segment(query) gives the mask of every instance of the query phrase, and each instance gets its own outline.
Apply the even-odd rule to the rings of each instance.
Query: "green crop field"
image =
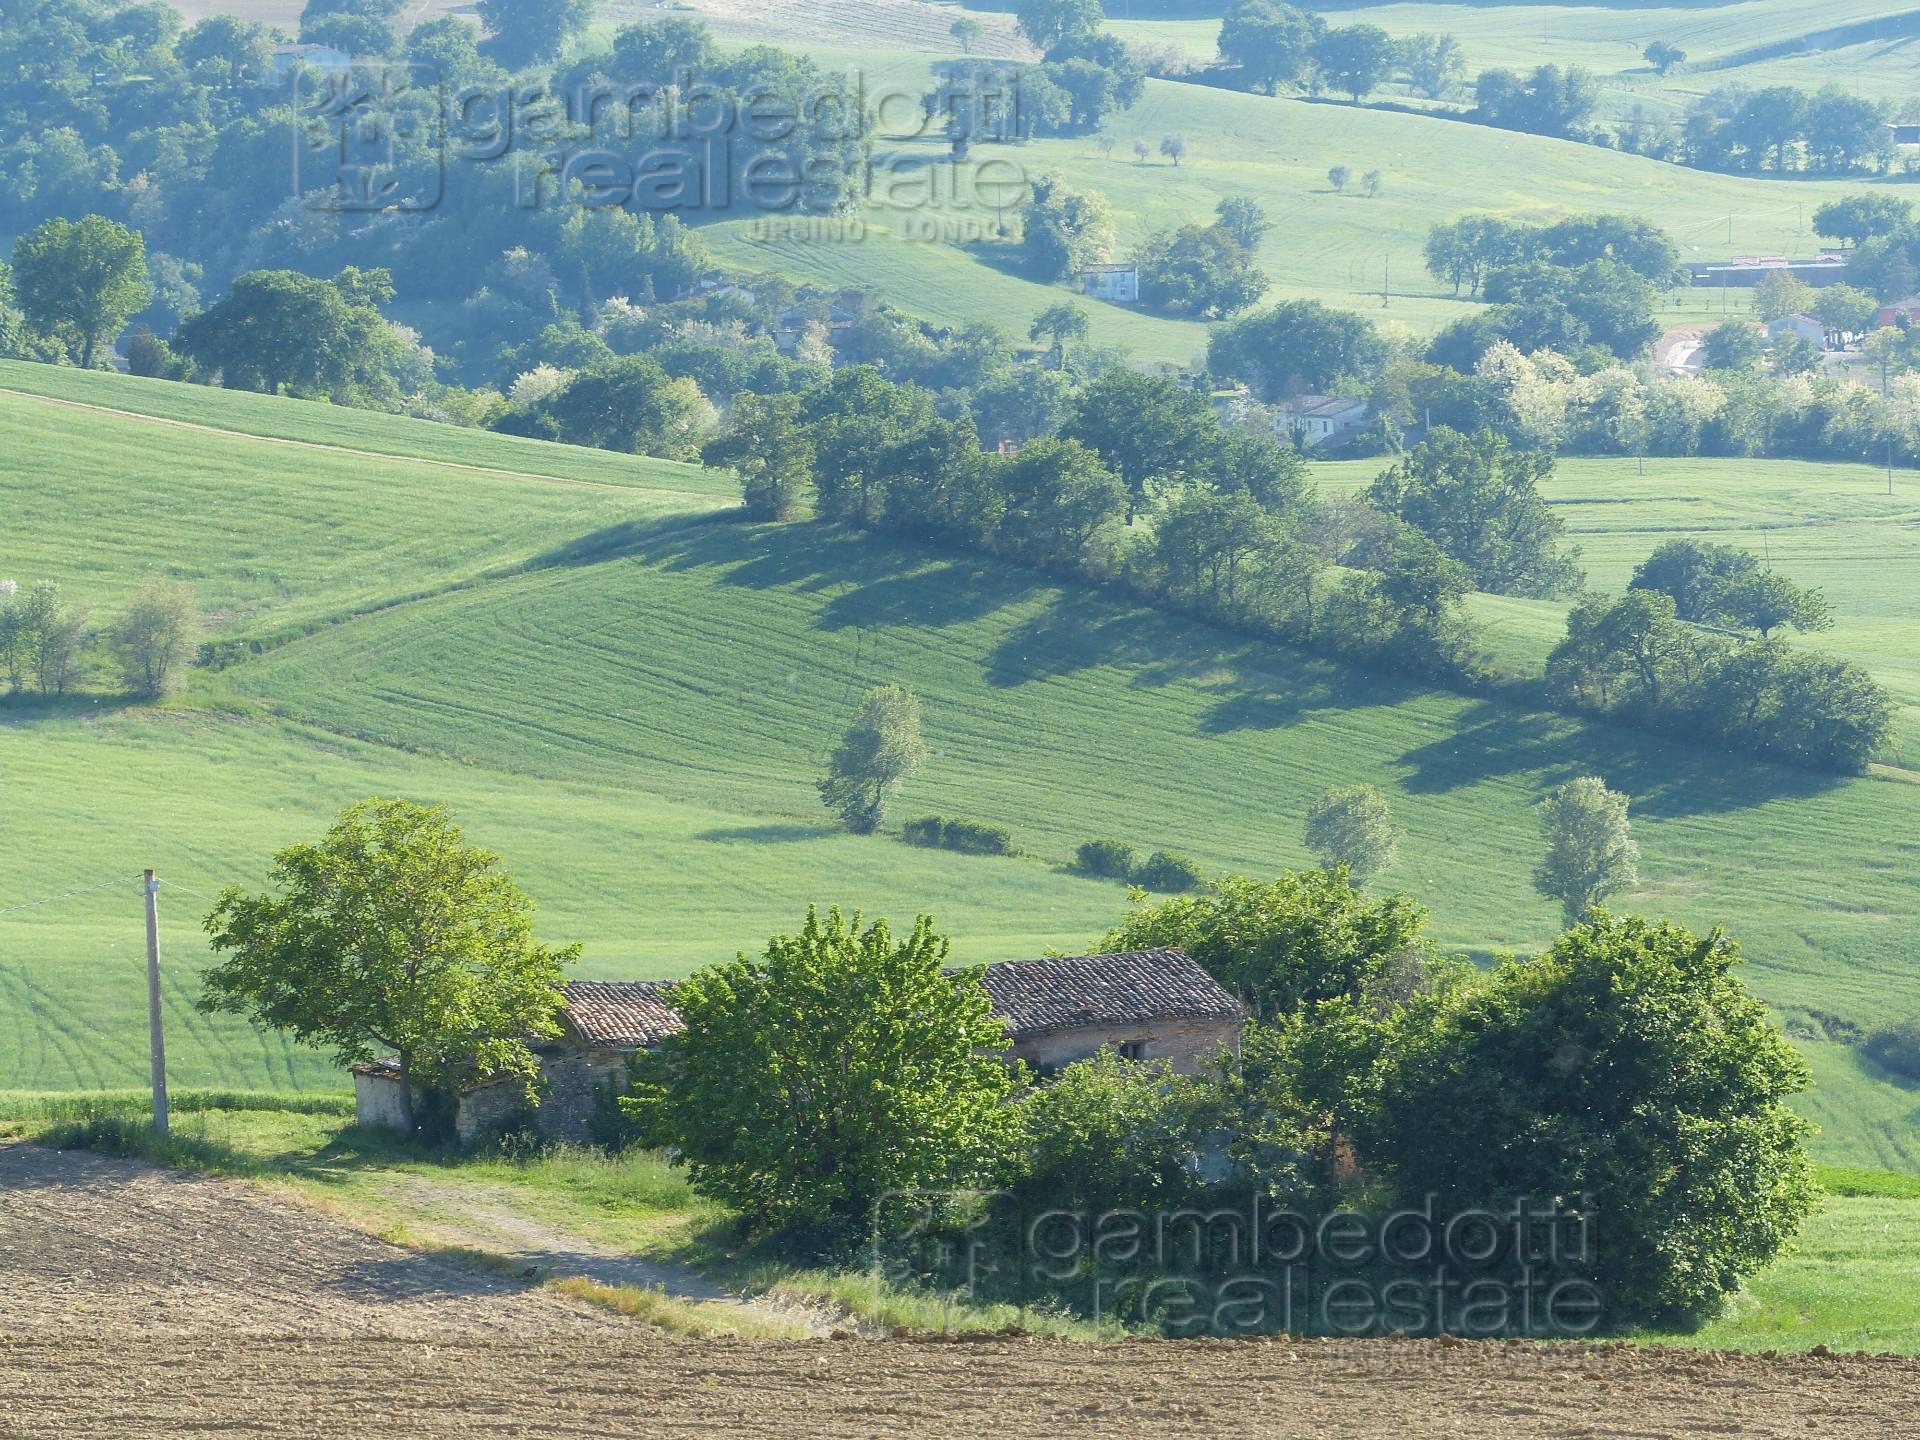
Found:
[[[1624,590],[1634,569],[1656,546],[1673,537],[1698,536],[1747,548],[1799,583],[1821,587],[1834,606],[1835,626],[1800,642],[1857,660],[1889,687],[1904,706],[1887,758],[1907,770],[1920,771],[1920,535],[1920,474],[1895,470],[1890,494],[1886,470],[1866,465],[1775,460],[1653,459],[1642,468],[1634,459],[1561,459],[1544,491],[1568,527],[1569,541],[1580,546],[1590,585],[1603,590]],[[1473,606],[1489,627],[1492,651],[1505,669],[1538,674],[1546,653],[1562,635],[1565,604],[1476,595]],[[1384,462],[1355,461],[1315,465],[1314,470],[1328,491],[1365,488]]]
[[[807,526],[750,527],[696,494],[695,471],[575,452],[551,458],[424,422],[380,421],[388,449],[456,446],[473,471],[324,447],[357,436],[359,416],[299,402],[16,367],[0,373],[1,454],[37,457],[0,469],[10,519],[0,573],[57,573],[105,616],[141,571],[157,567],[195,582],[218,606],[218,638],[286,641],[214,674],[159,711],[84,699],[0,708],[0,852],[10,857],[0,909],[158,866],[164,880],[175,1067],[184,1083],[289,1086],[338,1083],[323,1062],[190,1012],[194,970],[206,957],[194,923],[223,884],[259,884],[273,847],[317,832],[340,805],[374,792],[448,801],[542,901],[544,933],[588,946],[582,974],[677,975],[792,923],[808,901],[846,901],[898,917],[926,908],[952,929],[961,958],[989,960],[1091,942],[1125,907],[1119,887],[1075,878],[1061,863],[1080,840],[1100,835],[1189,850],[1210,866],[1269,871],[1306,860],[1298,838],[1305,804],[1326,785],[1363,779],[1386,788],[1409,835],[1391,881],[1430,902],[1441,939],[1478,955],[1545,942],[1555,917],[1526,881],[1536,847],[1531,806],[1546,785],[1593,772],[1634,795],[1645,880],[1631,904],[1701,925],[1728,920],[1748,945],[1751,982],[1806,1039],[1821,1081],[1807,1108],[1825,1124],[1824,1157],[1886,1168],[1920,1168],[1914,1098],[1821,1037],[1821,1012],[1873,1023],[1913,1008],[1917,787],[1896,773],[1845,782],[1798,775],[1488,701],[1422,691],[1162,616],[978,559],[948,560]],[[137,892],[119,886],[0,918],[0,1087],[129,1085],[142,1067]],[[867,678],[899,679],[922,695],[934,757],[899,809],[964,814],[1011,825],[1025,855],[975,860],[828,830],[811,787],[823,755]],[[58,383],[71,399],[159,419],[78,410],[3,389]],[[565,484],[539,474],[577,461],[589,467]],[[204,477],[226,455],[224,491]],[[1646,524],[1664,524],[1651,489]]]
[[[1243,194],[1259,201],[1276,224],[1258,254],[1273,283],[1267,298],[1312,297],[1418,333],[1430,333],[1472,309],[1425,273],[1421,250],[1434,221],[1479,209],[1537,221],[1586,210],[1648,215],[1674,236],[1685,258],[1805,249],[1805,221],[1819,203],[1865,183],[1760,179],[1709,174],[1606,150],[1428,117],[1153,81],[1141,102],[1109,123],[1117,146],[1106,156],[1086,137],[975,150],[1031,176],[1058,169],[1073,186],[1099,191],[1113,206],[1121,252],[1153,230],[1208,219],[1221,198]],[[947,201],[926,208],[877,201],[862,211],[858,226],[731,221],[704,232],[723,257],[746,268],[771,269],[823,285],[867,284],[907,311],[947,325],[985,314],[1022,335],[1037,312],[1062,298],[1063,287],[1039,285],[1013,269],[1011,248],[993,238],[993,209]],[[1094,342],[1125,346],[1140,360],[1186,366],[1205,345],[1205,326],[1091,301]],[[1380,194],[1335,193],[1325,177],[1335,162],[1383,174]],[[1683,289],[1661,307],[1663,324],[1706,318],[1713,296]],[[1179,167],[1157,157],[1159,138],[1182,133],[1190,149]],[[926,140],[896,143],[895,152],[921,164],[941,148]],[[894,58],[860,51],[823,51],[820,58],[844,65]],[[1135,138],[1155,149],[1150,164],[1132,160]]]

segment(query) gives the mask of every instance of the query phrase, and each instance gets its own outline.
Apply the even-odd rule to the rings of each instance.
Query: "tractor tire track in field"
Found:
[[[522,482],[629,495],[647,494],[722,503],[726,497],[707,492],[587,480],[495,468],[459,462],[365,450],[335,444],[264,435],[207,424],[0,387],[0,394],[45,404],[71,408],[129,420],[281,446],[330,453],[389,464],[426,466]]]
[[[1920,1394],[1920,1359],[1822,1354],[1776,1358],[1613,1345],[1394,1340],[1315,1342],[1294,1338],[1084,1343],[1011,1334],[933,1339],[681,1339],[472,1267],[394,1248],[250,1185],[23,1144],[0,1147],[0,1437],[242,1435],[364,1440],[707,1434],[749,1437],[1143,1437],[1228,1434],[1256,1440],[1341,1440],[1752,1437],[1756,1440],[1857,1440],[1909,1433]]]

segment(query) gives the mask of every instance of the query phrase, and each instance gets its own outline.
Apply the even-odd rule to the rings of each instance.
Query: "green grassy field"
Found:
[[[1920,569],[1920,474],[1896,469],[1890,495],[1886,470],[1868,465],[1781,460],[1653,459],[1643,469],[1631,458],[1560,459],[1545,492],[1567,525],[1569,542],[1580,546],[1590,585],[1602,590],[1623,591],[1635,567],[1668,538],[1697,536],[1750,549],[1800,584],[1821,587],[1835,608],[1835,628],[1797,641],[1866,665],[1904,706],[1886,759],[1920,772],[1920,594],[1912,579]],[[1546,654],[1564,633],[1565,604],[1476,595],[1472,606],[1489,627],[1492,652],[1504,669],[1538,674]],[[1314,473],[1329,492],[1362,490],[1382,468],[1382,461],[1316,463]]]
[[[1110,123],[1117,145],[1109,157],[1085,137],[978,149],[1034,175],[1057,169],[1075,186],[1100,191],[1113,206],[1121,252],[1155,229],[1209,219],[1219,200],[1233,194],[1256,198],[1276,224],[1258,254],[1273,283],[1267,299],[1309,297],[1364,312],[1380,323],[1428,334],[1472,309],[1425,273],[1420,249],[1433,222],[1471,209],[1539,221],[1579,211],[1616,211],[1652,216],[1673,235],[1686,259],[1806,248],[1801,228],[1817,203],[1862,184],[1719,176],[1587,146],[1413,115],[1253,96],[1156,80],[1139,104]],[[704,231],[724,259],[823,284],[867,283],[908,311],[947,325],[985,313],[1019,334],[1061,291],[1014,274],[1005,245],[908,238],[927,229],[964,240],[994,212],[948,203],[929,209],[875,202],[865,209],[858,239],[836,229],[785,232],[756,221],[730,222]],[[1126,346],[1139,360],[1187,366],[1204,347],[1205,327],[1093,302],[1094,341]],[[1335,162],[1383,173],[1380,194],[1334,193],[1325,176]],[[1713,296],[1682,290],[1662,303],[1663,325],[1705,318]],[[1188,156],[1178,168],[1157,158],[1160,136],[1177,131],[1188,140]],[[930,142],[915,142],[901,151],[920,162],[937,152]],[[1155,148],[1151,164],[1131,159],[1136,137]],[[862,51],[820,52],[837,63],[858,63]]]
[[[1789,84],[1812,90],[1830,84],[1877,99],[1908,99],[1920,59],[1914,38],[1900,33],[1903,7],[1853,0],[1813,10],[1786,0],[1743,0],[1722,4],[1480,4],[1457,0],[1430,0],[1426,3],[1361,4],[1323,10],[1329,24],[1375,24],[1397,37],[1425,32],[1452,34],[1461,45],[1467,80],[1451,101],[1470,100],[1474,75],[1490,67],[1525,71],[1546,63],[1583,66],[1600,81],[1602,119],[1622,119],[1636,106],[1651,120],[1673,120],[1698,96],[1722,86]],[[1216,59],[1219,20],[1110,20],[1111,28],[1132,42],[1169,48],[1201,61]],[[1658,39],[1685,50],[1688,60],[1663,78],[1642,58],[1645,47]],[[1882,32],[1829,34],[1879,22]]]
[[[1408,838],[1391,881],[1430,902],[1441,939],[1477,954],[1544,943],[1555,915],[1526,882],[1536,846],[1532,805],[1546,785],[1592,772],[1633,794],[1645,879],[1631,903],[1702,925],[1729,920],[1748,946],[1751,982],[1791,1023],[1817,1009],[1868,1022],[1905,1015],[1916,971],[1909,933],[1920,905],[1911,841],[1920,788],[1891,776],[1841,782],[1750,765],[1600,727],[1368,677],[974,559],[949,560],[801,526],[754,527],[719,517],[667,466],[650,492],[629,463],[606,456],[615,487],[519,483],[427,467],[396,484],[401,462],[200,434],[0,393],[0,426],[61,428],[57,469],[0,469],[10,514],[33,506],[23,542],[44,560],[59,536],[104,608],[154,556],[222,601],[220,636],[287,635],[292,615],[353,616],[210,675],[165,710],[10,702],[0,725],[0,852],[11,857],[0,909],[156,866],[177,893],[164,897],[176,1070],[183,1083],[290,1086],[339,1083],[323,1061],[190,1012],[200,916],[221,885],[259,883],[273,847],[316,833],[339,806],[373,792],[447,801],[513,865],[542,904],[545,934],[586,943],[582,974],[677,975],[794,923],[808,901],[844,901],[898,917],[925,908],[952,929],[961,958],[990,960],[1091,943],[1124,909],[1119,887],[1075,878],[1061,864],[1080,840],[1103,835],[1189,850],[1209,866],[1267,872],[1307,860],[1298,838],[1305,805],[1328,784],[1366,780],[1388,790]],[[138,898],[118,887],[0,916],[0,1087],[127,1085],[141,1076]],[[899,679],[923,696],[933,757],[898,813],[960,813],[1011,825],[1025,856],[974,860],[828,830],[811,787],[822,758],[867,679]],[[1887,1168],[1920,1168],[1914,1094],[1862,1070],[1850,1049],[1814,1043],[1823,1156]],[[198,457],[160,451],[176,435],[254,455],[228,518],[213,516]],[[226,422],[266,431],[358,420],[323,406],[229,394]],[[205,406],[205,392],[63,373],[59,381],[108,406],[136,387],[148,408]],[[118,551],[120,470],[144,455],[145,549]],[[338,465],[327,502],[339,523],[285,523],[269,511],[275,485],[298,514],[321,456]],[[428,443],[440,428],[394,421],[394,444]],[[225,548],[245,540],[260,551],[237,568]],[[525,505],[517,528],[491,512]],[[371,515],[400,542],[380,548]]]

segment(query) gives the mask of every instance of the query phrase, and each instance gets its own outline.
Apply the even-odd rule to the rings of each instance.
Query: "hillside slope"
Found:
[[[1538,847],[1532,807],[1546,785],[1592,772],[1633,794],[1646,879],[1629,903],[1699,925],[1730,921],[1748,947],[1751,983],[1806,1037],[1824,1033],[1816,1010],[1866,1023],[1893,1016],[1914,991],[1920,883],[1911,852],[1920,788],[1882,777],[1843,782],[1791,773],[1496,703],[1421,690],[1170,618],[981,559],[945,559],[820,528],[747,526],[697,498],[530,483],[441,493],[428,466],[395,484],[397,461],[343,457],[316,492],[310,452],[236,435],[233,479],[211,486],[193,454],[156,461],[122,427],[160,423],[79,411],[66,418],[58,479],[12,465],[0,471],[7,504],[37,506],[29,540],[43,560],[61,547],[101,593],[122,592],[152,555],[110,543],[125,522],[109,505],[138,475],[151,513],[172,518],[167,570],[230,598],[221,633],[291,635],[276,613],[348,617],[206,675],[170,709],[121,711],[87,700],[0,710],[1,852],[13,857],[0,909],[156,866],[181,892],[167,901],[170,973],[183,1079],[311,1084],[330,1078],[322,1064],[189,1012],[193,969],[205,956],[191,921],[225,883],[259,884],[272,848],[320,829],[338,805],[374,792],[448,801],[513,865],[543,904],[542,933],[588,943],[587,973],[670,976],[750,945],[818,899],[900,916],[926,908],[953,929],[961,959],[994,959],[1091,942],[1124,908],[1120,887],[1074,878],[1062,865],[1079,840],[1107,835],[1261,873],[1302,862],[1300,819],[1321,788],[1363,779],[1387,789],[1409,837],[1390,882],[1430,903],[1442,939],[1480,954],[1544,943],[1556,918],[1526,881]],[[116,888],[0,918],[0,1085],[133,1083],[140,1066],[137,896]],[[973,860],[828,830],[811,785],[862,684],[903,681],[923,696],[933,757],[897,813],[959,813],[1011,825],[1026,856]],[[1822,1152],[1836,1159],[1920,1168],[1911,1095],[1867,1074],[1844,1046],[1812,1044],[1824,1087],[1809,1108],[1833,1121]],[[42,404],[0,394],[0,422],[32,425]],[[325,567],[330,523],[348,538],[351,563]],[[252,396],[254,422],[291,403]],[[273,522],[275,493],[296,523]]]
[[[1426,334],[1472,310],[1425,273],[1421,247],[1433,223],[1467,211],[1494,211],[1516,219],[1545,220],[1576,212],[1607,211],[1645,215],[1672,234],[1685,258],[1804,250],[1815,244],[1803,224],[1822,200],[1860,189],[1862,182],[1759,179],[1710,174],[1618,152],[1431,117],[1151,81],[1142,100],[1105,127],[1117,143],[1109,157],[1088,137],[977,147],[975,153],[1034,176],[1058,169],[1074,187],[1099,191],[1112,204],[1121,252],[1155,229],[1209,220],[1221,198],[1246,195],[1260,203],[1276,224],[1259,249],[1260,266],[1274,281],[1266,300],[1308,296]],[[914,237],[992,232],[995,211],[950,203],[919,207],[874,203],[855,228],[732,222],[702,232],[733,262],[830,285],[869,283],[896,305],[945,325],[988,314],[1021,335],[1037,312],[1061,297],[1061,287],[1039,285],[1010,270],[1009,246]],[[1091,302],[1094,342],[1126,346],[1140,360],[1187,365],[1205,348],[1205,326]],[[1326,174],[1335,163],[1382,172],[1378,195],[1333,191]],[[861,69],[900,63],[886,52],[816,51],[823,61]],[[1672,322],[1703,314],[1710,296],[1682,291],[1661,315]],[[1176,131],[1187,140],[1187,156],[1177,167],[1157,156],[1160,138]],[[933,160],[944,148],[929,139],[898,147],[913,166]],[[1131,158],[1136,138],[1149,144],[1150,164]]]

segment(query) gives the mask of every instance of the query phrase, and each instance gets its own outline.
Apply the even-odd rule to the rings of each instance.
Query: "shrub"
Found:
[[[1920,1080],[1920,1022],[1910,1022],[1882,1028],[1869,1035],[1863,1047],[1868,1056],[1884,1068],[1904,1078]]]
[[[943,848],[961,853],[988,855],[1010,855],[1015,853],[1011,831],[1006,828],[968,819],[928,816],[905,822],[902,828],[902,838],[907,843],[919,846]]]
[[[922,847],[935,848],[941,845],[945,822],[941,816],[929,816],[903,822],[902,838],[906,843]]]
[[[1202,874],[1197,862],[1174,851],[1161,850],[1155,852],[1134,871],[1132,879],[1144,888],[1163,893],[1182,893],[1196,888],[1201,884]]]
[[[940,841],[945,848],[963,853],[987,855],[1009,855],[1014,853],[1012,834],[1008,828],[965,819],[949,819],[945,825]]]
[[[1131,878],[1138,862],[1136,848],[1124,842],[1108,839],[1097,839],[1082,843],[1076,851],[1076,862],[1079,869],[1090,875],[1123,880]]]
[[[1027,1146],[1018,1188],[1033,1208],[1156,1209],[1177,1207],[1201,1189],[1192,1167],[1196,1135],[1208,1132],[1213,1088],[1199,1078],[1176,1075],[1165,1062],[1127,1063],[1105,1048],[1093,1058],[1066,1066],[1052,1083],[1030,1090],[1019,1106]]]

